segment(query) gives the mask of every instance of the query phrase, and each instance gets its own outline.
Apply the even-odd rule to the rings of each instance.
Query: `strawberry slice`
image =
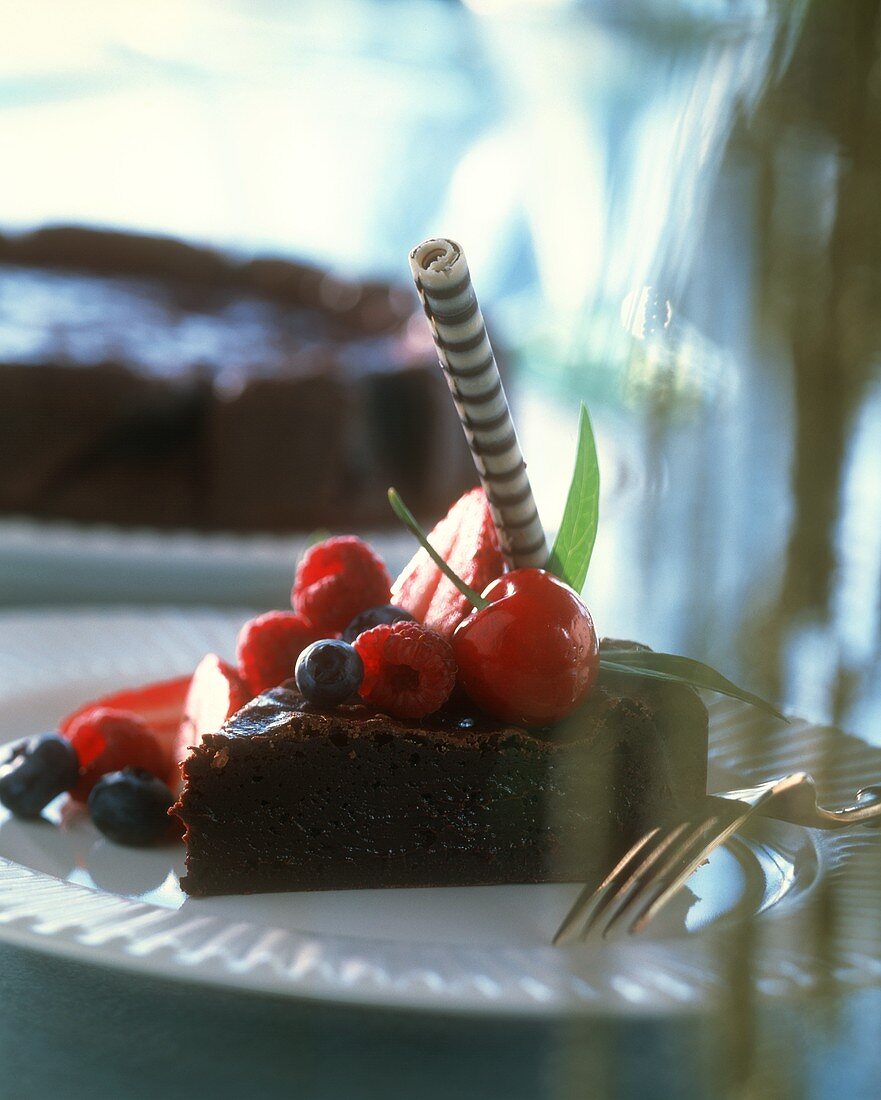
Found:
[[[424,622],[442,575],[423,548],[419,548],[392,586],[391,597],[394,605],[404,608],[418,621]],[[459,523],[458,512],[470,497],[482,490],[475,490],[466,494],[452,507],[446,516],[432,530],[428,537],[432,546],[444,560],[448,560],[459,533]]]
[[[175,679],[152,683],[141,687],[125,689],[87,702],[62,720],[58,729],[65,736],[69,736],[71,729],[83,715],[98,708],[107,708],[131,713],[142,719],[160,746],[164,766],[167,774],[171,774],[174,764],[173,746],[177,736],[190,683],[191,676],[184,676]]]
[[[205,734],[217,732],[226,720],[253,697],[234,668],[215,654],[211,653],[203,658],[192,677],[183,707],[183,714],[174,744],[174,758],[176,763],[183,761],[190,747],[199,744]]]
[[[483,488],[476,488],[463,495],[429,534],[429,541],[456,574],[478,593],[505,571],[505,561],[500,549],[496,531]],[[392,602],[410,612],[416,619],[447,638],[471,610],[471,604],[440,571],[424,550],[420,548],[394,583],[392,590]]]

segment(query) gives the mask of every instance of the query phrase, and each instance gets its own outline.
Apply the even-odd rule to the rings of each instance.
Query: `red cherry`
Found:
[[[576,593],[548,571],[524,568],[512,571],[490,584],[482,594],[491,606],[473,611],[456,629],[451,640],[459,671],[459,680],[473,702],[490,715],[511,723],[540,726],[563,719],[586,698],[596,679],[599,667],[598,643],[591,616]]]

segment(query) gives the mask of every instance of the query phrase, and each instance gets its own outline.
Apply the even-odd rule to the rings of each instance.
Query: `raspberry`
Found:
[[[136,714],[146,725],[162,749],[164,756],[164,766],[159,774],[165,778],[177,779],[177,758],[174,748],[182,718],[182,712],[191,682],[190,675],[174,679],[151,683],[133,688],[124,689],[86,702],[62,720],[58,731],[67,737],[74,724],[85,714],[101,707]]]
[[[278,685],[292,676],[299,653],[320,636],[304,618],[292,612],[270,611],[246,622],[239,633],[237,643],[237,657],[239,673],[252,693],[256,695]]]
[[[375,627],[359,635],[353,644],[364,665],[364,677],[359,693],[367,702],[388,713],[402,718],[419,718],[435,712],[449,697],[455,684],[457,670],[451,647],[442,637],[418,623],[405,621]]]
[[[72,798],[85,803],[97,780],[105,774],[127,767],[141,768],[161,777],[168,768],[164,750],[144,721],[136,714],[112,708],[98,707],[79,716],[72,724],[66,734],[77,753],[80,768],[78,781],[71,791]]]
[[[391,578],[384,564],[367,543],[354,536],[337,536],[308,548],[298,566],[291,600],[295,610],[326,634],[340,634],[361,611],[389,603]]]

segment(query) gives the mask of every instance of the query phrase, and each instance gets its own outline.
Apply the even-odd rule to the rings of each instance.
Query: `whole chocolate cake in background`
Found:
[[[345,524],[346,529],[395,523],[386,500],[387,485],[396,484],[418,512],[433,516],[477,477],[423,321],[413,292],[381,282],[345,282],[318,268],[280,259],[258,258],[244,261],[170,239],[63,226],[0,239],[0,513],[118,525],[241,531],[280,531]]]

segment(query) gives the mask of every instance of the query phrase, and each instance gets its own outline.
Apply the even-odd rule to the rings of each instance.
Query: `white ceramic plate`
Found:
[[[62,798],[47,810],[47,822],[0,819],[0,939],[32,948],[150,974],[299,997],[423,1010],[521,1014],[676,1010],[694,1006],[717,994],[726,981],[726,964],[737,936],[750,931],[757,989],[765,996],[783,996],[826,982],[845,986],[878,980],[881,968],[881,833],[822,834],[762,821],[713,857],[690,881],[690,890],[646,936],[594,947],[551,949],[549,939],[577,891],[577,885],[292,894],[186,900],[177,886],[183,851],[176,847],[145,851],[120,848],[102,839],[84,815],[65,812]],[[85,699],[113,688],[185,672],[208,648],[228,653],[245,612],[110,610],[90,612],[8,614],[0,616],[0,740],[53,728],[59,717]],[[881,781],[881,751],[840,733],[799,722],[785,728],[771,726],[737,703],[715,702],[711,708],[712,790],[804,768],[814,772],[828,801],[847,801],[861,785]],[[822,953],[811,950],[817,900],[831,930]]]
[[[295,565],[312,535],[306,532],[284,536],[158,531],[2,517],[0,521],[0,603],[31,604],[89,604],[128,601],[171,604],[249,604],[262,607],[283,606],[290,591]],[[413,552],[413,538],[403,529],[364,533],[395,574]]]

